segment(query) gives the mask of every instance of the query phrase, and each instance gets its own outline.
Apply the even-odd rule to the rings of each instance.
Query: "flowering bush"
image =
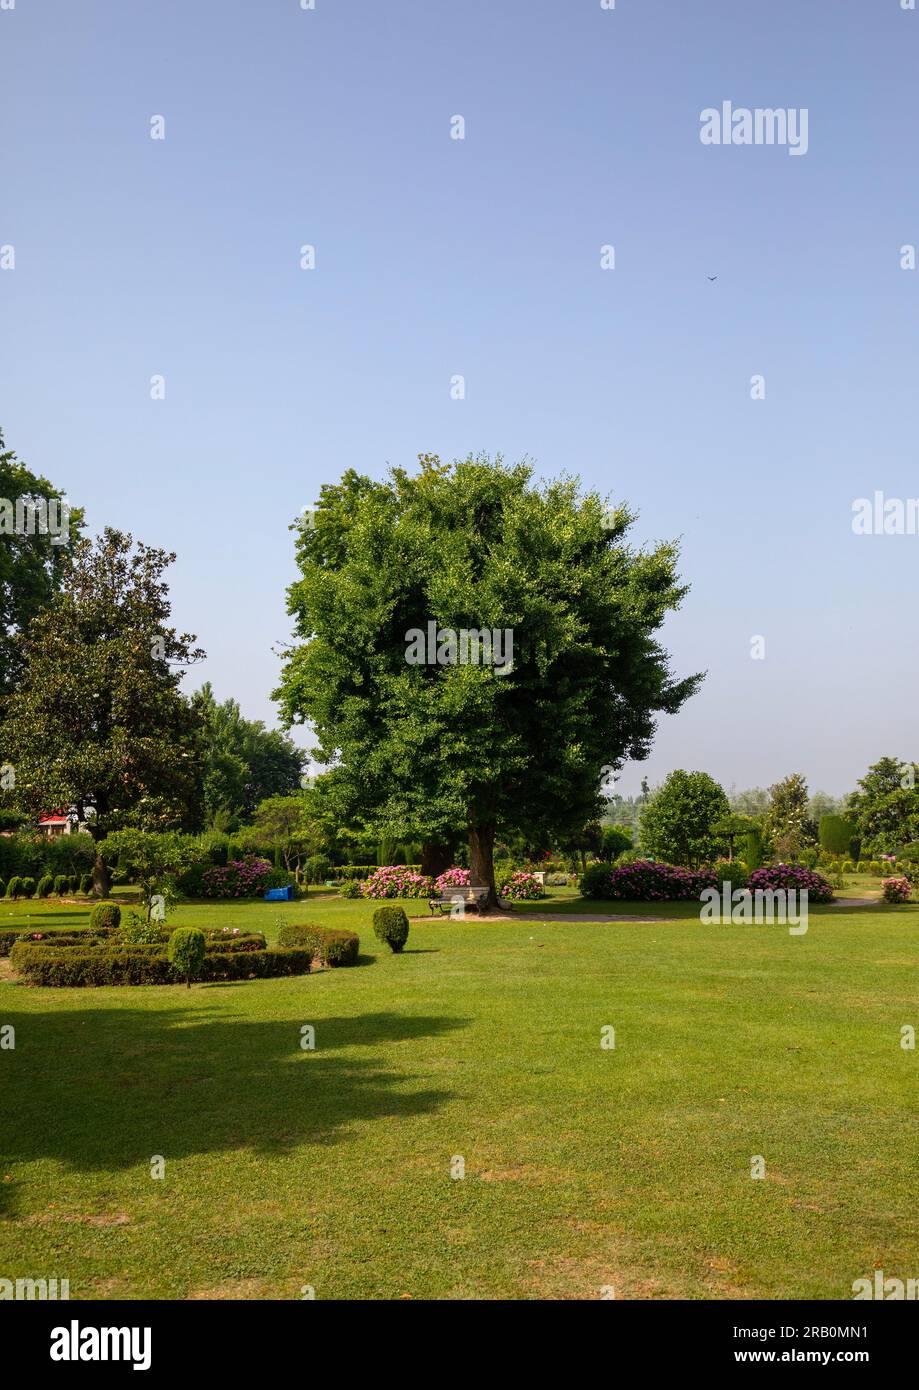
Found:
[[[510,878],[501,888],[498,896],[503,899],[514,900],[531,900],[540,899],[546,896],[543,885],[534,875],[523,870],[518,870],[512,874]]]
[[[203,896],[211,898],[232,898],[261,896],[274,868],[269,860],[249,856],[242,860],[232,861],[223,866],[214,866],[205,870],[201,877],[201,889]]]
[[[824,876],[801,866],[781,863],[760,868],[750,874],[747,886],[750,892],[758,891],[795,890],[799,892],[807,890],[809,901],[816,903],[827,903],[833,900],[833,888]]]
[[[909,879],[905,876],[899,877],[885,878],[882,882],[883,899],[889,903],[903,903],[909,900],[911,891],[911,885]]]
[[[403,866],[385,866],[378,869],[360,884],[360,889],[362,896],[376,899],[387,898],[421,898],[433,895],[434,884],[432,878],[420,874]]]
[[[703,889],[716,886],[716,878],[711,870],[695,871],[659,862],[640,859],[611,868],[607,865],[591,865],[581,877],[579,885],[582,897],[639,901],[691,900],[699,898]]]
[[[452,889],[470,886],[470,870],[462,867],[452,867],[443,873],[435,879],[434,887],[441,896],[445,895]]]

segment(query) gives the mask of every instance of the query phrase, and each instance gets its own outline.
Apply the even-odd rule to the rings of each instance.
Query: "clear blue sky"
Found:
[[[651,760],[625,770],[623,791],[678,766],[707,769],[728,785],[766,784],[793,770],[839,794],[883,752],[914,758],[919,661],[914,633],[919,537],[854,537],[850,504],[861,495],[918,496],[919,273],[899,269],[899,246],[919,242],[919,16],[892,0],[618,0],[614,12],[588,0],[324,0],[305,13],[297,0],[22,1],[0,15],[2,146],[0,242],[16,245],[16,271],[0,273],[0,416],[9,446],[85,506],[92,530],[111,523],[179,553],[171,582],[177,623],[197,633],[209,660],[193,673],[270,723],[278,663],[270,644],[289,635],[284,593],[294,574],[288,520],[348,466],[381,477],[388,462],[411,466],[418,451],[528,455],[544,477],[567,471],[640,509],[636,540],[681,536],[690,596],[664,633],[678,672],[709,670],[702,693],[661,727]],[[702,146],[699,113],[727,99],[736,106],[808,108],[809,153],[795,159],[783,148]],[[317,270],[299,270],[300,244],[317,246]],[[166,375],[166,401],[149,400],[152,374]],[[766,375],[766,401],[750,401],[752,374]],[[450,376],[465,375],[467,400],[450,400]],[[616,271],[599,269],[602,244],[616,246]],[[150,116],[165,116],[166,140],[150,141]],[[448,138],[452,115],[465,116],[465,142]],[[766,660],[750,660],[752,635],[766,637]]]

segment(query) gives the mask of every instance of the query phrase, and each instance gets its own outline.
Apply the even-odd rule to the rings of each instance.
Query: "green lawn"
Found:
[[[414,920],[404,956],[381,951],[370,929],[370,905],[320,893],[301,904],[192,905],[176,912],[174,922],[263,928],[272,938],[277,920],[314,920],[360,930],[363,964],[309,977],[206,986],[74,991],[26,989],[0,960],[0,1025],[15,1024],[16,1049],[0,1051],[0,1277],[69,1277],[72,1297],[298,1297],[306,1284],[321,1298],[595,1298],[610,1284],[618,1297],[851,1297],[851,1282],[881,1265],[888,1276],[919,1273],[917,1054],[900,1048],[900,1027],[917,1024],[917,908],[814,913],[804,937],[780,927],[702,925],[694,916],[646,924],[539,921],[532,906],[505,923]],[[85,909],[30,904],[28,922],[85,920]],[[26,905],[2,904],[0,924],[26,924]],[[298,1046],[306,1022],[316,1027],[316,1051]],[[754,1154],[766,1157],[766,1180],[749,1177]],[[148,1176],[153,1155],[166,1157],[165,1180]],[[600,1049],[602,1026],[616,1027],[616,1049]],[[450,1178],[455,1155],[465,1159],[465,1179]]]

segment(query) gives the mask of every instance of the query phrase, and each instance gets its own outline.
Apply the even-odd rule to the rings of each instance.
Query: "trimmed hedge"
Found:
[[[108,948],[59,950],[43,944],[20,942],[13,947],[11,962],[14,969],[29,984],[47,987],[85,987],[112,985],[177,984],[176,973],[163,950],[136,948],[126,949]],[[240,980],[309,974],[312,966],[312,952],[304,949],[268,949],[258,952],[208,952],[194,978],[200,982]]]
[[[74,928],[34,928],[27,929],[18,928],[0,928],[0,957],[10,956],[13,946],[18,942],[40,943],[47,945],[76,946],[103,942],[112,935],[112,929],[98,928],[93,931]]]
[[[281,927],[278,936],[278,945],[282,948],[299,948],[308,950],[327,967],[349,966],[356,963],[359,953],[359,935],[347,929],[330,929],[308,924],[300,925],[289,924]]]
[[[39,880],[37,886],[37,896],[42,899],[47,898],[53,889],[53,877],[50,875],[44,875]]]
[[[90,895],[93,890],[93,877],[92,873],[85,873],[80,877],[79,888],[79,892],[84,895]]]

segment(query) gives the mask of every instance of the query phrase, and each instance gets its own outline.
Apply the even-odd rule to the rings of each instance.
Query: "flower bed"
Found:
[[[909,879],[904,876],[885,878],[882,882],[882,889],[884,901],[890,903],[904,903],[909,900],[911,892],[911,885]]]
[[[471,881],[469,869],[460,867],[452,867],[436,878],[434,882],[434,887],[439,895],[444,896],[451,890],[455,888],[461,888],[469,886]]]
[[[204,897],[222,899],[261,896],[274,870],[269,860],[252,857],[241,860],[232,861],[224,866],[213,866],[205,870],[201,876],[201,892]]]
[[[780,864],[765,866],[756,870],[749,875],[747,886],[749,892],[786,890],[807,891],[809,903],[830,903],[833,899],[833,889],[828,880],[818,873],[799,865]]]
[[[498,898],[514,901],[527,900],[537,900],[546,897],[545,890],[541,882],[534,875],[523,870],[518,870],[503,884],[499,891]]]
[[[376,869],[361,885],[361,896],[375,899],[396,898],[422,898],[432,896],[434,888],[433,880],[403,866],[386,866]]]
[[[697,899],[706,888],[717,886],[712,870],[692,870],[654,861],[636,860],[613,868],[593,865],[581,876],[580,889],[583,897],[608,900],[647,901],[687,900]]]

